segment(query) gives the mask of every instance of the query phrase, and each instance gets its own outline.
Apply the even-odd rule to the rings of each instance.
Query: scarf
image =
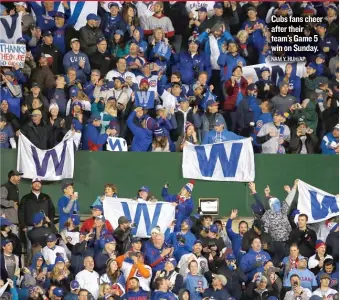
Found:
[[[285,152],[285,150],[282,144],[279,144],[278,147],[277,153],[280,154],[284,154]],[[283,132],[284,134],[284,126],[282,125],[280,125],[280,129],[279,140],[279,142],[281,138],[282,140],[284,137]]]
[[[217,63],[218,58],[220,54],[220,50],[218,44],[218,42],[214,35],[210,34],[212,35],[209,35],[209,39],[211,55],[210,58],[211,65],[213,70],[220,70],[220,68],[218,64]]]

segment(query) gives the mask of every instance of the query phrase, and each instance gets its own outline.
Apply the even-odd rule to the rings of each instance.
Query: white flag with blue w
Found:
[[[22,37],[21,15],[16,14],[12,16],[1,16],[0,19],[0,33],[1,31],[0,39],[5,41],[5,43],[10,44],[16,44],[18,38]]]
[[[254,155],[251,138],[234,141],[230,141],[222,143],[195,146],[191,144],[184,147],[183,152],[183,158],[182,165],[183,177],[186,178],[214,181],[232,181],[245,182],[254,181],[255,173]]]
[[[308,223],[315,223],[323,221],[339,215],[339,210],[340,204],[339,199],[339,195],[333,195],[306,183],[299,179],[298,188],[299,193],[297,209],[300,211],[300,214],[306,214],[308,217]]]
[[[124,216],[136,225],[132,230],[132,234],[141,238],[146,238],[151,236],[151,229],[158,225],[163,233],[164,233],[175,218],[175,207],[170,203],[157,201],[159,202],[140,203],[136,200],[121,198],[104,197],[103,205],[105,218],[109,221],[114,228],[118,228],[118,221],[119,217]]]

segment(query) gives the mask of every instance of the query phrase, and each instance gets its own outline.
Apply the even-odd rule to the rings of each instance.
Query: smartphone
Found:
[[[46,274],[47,274],[48,269],[46,268],[48,267],[44,267],[43,269],[43,273]]]
[[[151,71],[154,70],[154,63],[150,63],[149,66],[149,68]]]
[[[45,217],[45,214],[44,210],[40,210],[40,213],[44,215]]]

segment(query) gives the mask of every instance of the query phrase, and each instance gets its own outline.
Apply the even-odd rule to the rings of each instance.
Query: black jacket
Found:
[[[3,116],[5,116],[7,121],[7,124],[10,124],[15,132],[20,129],[20,125],[19,120],[16,116],[16,115],[8,111],[7,113],[0,111],[0,115]]]
[[[56,229],[55,231],[54,227],[47,227],[43,226],[41,227],[34,227],[32,230],[28,231],[27,235],[32,245],[41,245],[42,248],[46,246],[46,238],[49,234],[54,233],[56,233]]]
[[[177,141],[179,137],[183,134],[184,130],[184,125],[185,127],[184,120],[184,115],[181,111],[177,111],[176,113],[175,111],[175,116],[177,124],[177,128],[173,130],[170,131],[170,134],[171,138],[173,141]],[[193,112],[191,108],[187,114],[186,122],[187,121],[191,123],[194,124]]]
[[[291,231],[289,238],[289,245],[293,244],[297,244],[301,255],[308,258],[315,254],[315,245],[317,238],[316,233],[312,229],[308,229],[305,231],[300,230],[299,228],[296,228]]]
[[[13,183],[9,181],[4,184],[0,186],[3,187],[5,187],[7,191],[7,199],[5,200],[12,200],[18,203],[19,201],[19,190],[18,185],[13,184]]]
[[[237,268],[236,270],[232,270],[228,267],[226,262],[224,258],[222,257],[223,258],[219,258],[212,260],[214,261],[209,261],[209,269],[213,274],[217,274],[224,275],[227,279],[227,286],[226,284],[227,289],[231,296],[237,300],[241,299],[242,293],[242,283],[248,282],[247,281],[247,277],[241,269]]]
[[[273,286],[272,284],[273,290],[266,290],[261,294],[256,291],[256,286],[254,282],[250,282],[247,287],[246,292],[247,299],[252,300],[267,300],[269,296],[279,297],[279,293],[278,288],[274,282]]]
[[[67,244],[68,248],[70,245],[71,254],[71,258],[70,262],[71,262],[70,270],[72,274],[76,274],[83,270],[84,268],[84,258],[88,256],[94,256],[94,248],[90,248],[86,246],[89,244],[85,241],[81,242],[74,245]]]
[[[100,37],[104,37],[104,36],[100,28],[93,28],[86,24],[86,25],[82,27],[79,31],[80,39],[81,51],[82,51],[88,56],[92,55],[96,52],[97,48],[97,41]]]
[[[266,243],[268,245],[268,249],[264,249],[265,251],[270,252],[271,252],[271,248],[272,240],[271,236],[267,233],[266,232],[262,232],[261,235],[258,235],[253,228],[244,234],[242,241],[242,248],[241,246],[242,251],[244,251],[248,252],[251,246],[251,244],[254,238],[260,238],[262,244]]]
[[[40,57],[41,54],[48,54],[53,58],[53,62],[51,66],[51,69],[54,74],[61,74],[63,70],[62,61],[60,52],[57,47],[56,48],[53,44],[51,45],[42,44],[41,47],[38,48],[37,53],[37,57]]]
[[[317,136],[314,134],[307,134],[306,137],[305,144],[307,151],[308,154],[315,154],[319,152],[319,144]],[[294,133],[293,131],[291,138],[290,145],[289,143],[288,151],[289,153],[298,154],[301,152],[302,148],[302,142],[301,137],[297,136],[295,131]]]
[[[31,120],[30,122],[23,126],[21,130],[22,134],[23,134],[38,148],[42,150],[50,149],[52,144],[50,140],[51,138],[51,130],[43,121],[38,125],[34,124]]]
[[[125,231],[124,231],[119,227],[117,227],[114,232],[113,234],[116,240],[117,244],[117,249],[118,255],[122,255],[126,253],[130,247],[131,243],[132,233],[131,235],[131,230],[130,228]]]
[[[116,62],[115,58],[110,54],[108,53],[102,53],[97,50],[89,57],[90,61],[91,69],[98,69],[101,73],[101,77],[105,77],[107,73],[111,70],[115,68]]]
[[[20,202],[18,212],[19,223],[23,226],[27,227],[28,226],[33,226],[32,219],[34,214],[41,212],[39,211],[44,211],[45,215],[53,222],[55,215],[55,208],[53,203],[49,195],[42,193],[40,193],[38,197],[32,192],[23,196]]]
[[[24,100],[24,104],[27,105],[28,109],[32,109],[32,103],[34,98],[32,93],[28,93],[30,94],[25,95]],[[46,97],[41,93],[38,96],[38,97],[41,101],[44,106],[44,107],[48,108],[50,104]]]
[[[7,234],[9,235],[6,237],[1,233],[1,240],[6,239],[10,240],[12,242],[13,248],[13,254],[17,255],[19,258],[22,253],[22,248],[20,240],[17,235],[13,234],[11,231]],[[19,259],[19,263],[21,262]]]
[[[332,256],[335,262],[338,262],[339,260],[339,231],[335,232],[330,232],[326,239],[327,253],[328,254]]]
[[[187,28],[189,24],[189,20],[185,2],[177,2],[172,5],[168,2],[164,2],[164,14],[169,17],[172,23],[175,30],[175,34],[178,35],[183,35],[186,31]]]

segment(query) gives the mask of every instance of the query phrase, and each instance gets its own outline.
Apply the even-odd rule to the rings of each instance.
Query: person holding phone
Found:
[[[301,281],[299,276],[297,275],[291,275],[289,281],[290,279],[290,281],[292,288],[289,292],[286,293],[284,300],[296,300],[298,299],[303,300],[307,300],[312,296],[312,292],[308,289],[301,286]]]

